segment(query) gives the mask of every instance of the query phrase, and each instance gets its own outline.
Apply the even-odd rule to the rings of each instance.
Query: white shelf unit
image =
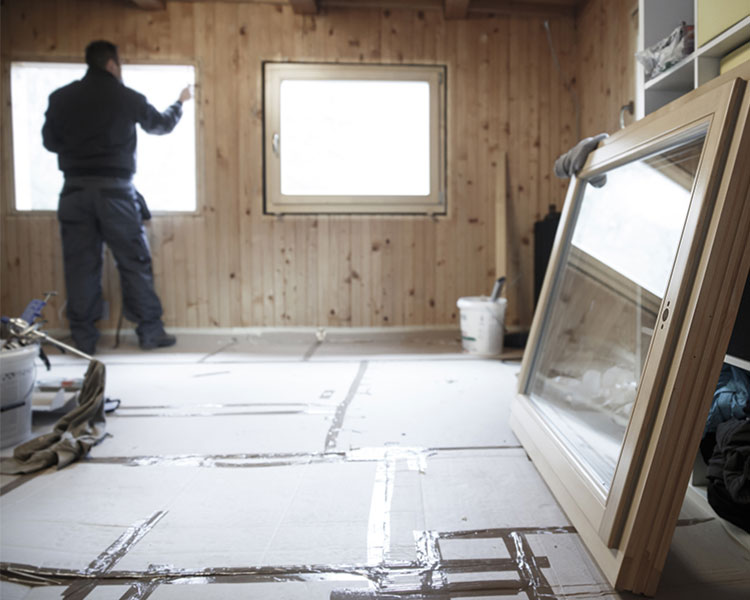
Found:
[[[750,15],[694,51],[677,64],[648,81],[644,81],[644,72],[640,63],[636,64],[637,89],[636,108],[636,118],[640,118],[658,109],[686,93],[719,75],[720,60],[728,53],[750,40]],[[639,0],[639,33],[638,46],[639,50],[650,46],[665,38],[682,22],[695,27],[696,39],[700,24],[696,22],[696,0]]]
[[[636,98],[635,115],[638,120],[719,75],[720,60],[733,50],[750,40],[750,16],[747,16],[717,36],[698,48],[674,66],[646,82],[643,68],[636,60]],[[638,49],[641,50],[654,44],[665,38],[682,22],[695,27],[695,39],[697,44],[700,23],[696,23],[697,7],[697,0],[639,0],[639,20]],[[724,362],[750,371],[750,361],[727,355]]]

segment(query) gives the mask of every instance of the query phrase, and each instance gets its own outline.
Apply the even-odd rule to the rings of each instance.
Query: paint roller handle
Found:
[[[494,302],[498,300],[502,291],[503,286],[505,282],[506,278],[504,276],[497,279],[495,283],[490,297],[490,301]]]

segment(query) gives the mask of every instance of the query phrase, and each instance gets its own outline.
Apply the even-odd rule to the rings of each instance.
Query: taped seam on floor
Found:
[[[149,582],[139,582],[132,584],[128,590],[123,594],[119,600],[145,600],[150,597],[159,585],[159,582],[155,581],[151,581]]]
[[[359,448],[346,452],[296,453],[265,453],[209,455],[146,455],[126,457],[119,456],[105,457],[87,457],[78,465],[120,465],[132,467],[165,466],[215,468],[262,468],[345,462],[376,462],[382,460],[387,453],[409,461],[409,469],[424,472],[427,458],[440,453],[473,451],[514,450],[522,447],[510,445],[508,446],[487,446],[420,448],[402,447]],[[40,475],[50,474],[51,469],[17,477],[0,488],[0,498]],[[678,526],[684,524],[679,521]]]
[[[342,428],[346,412],[356,393],[363,378],[368,366],[368,361],[361,361],[356,375],[345,398],[338,406],[332,423],[326,437],[324,449],[326,451],[332,450],[336,445],[338,437]]]
[[[237,344],[237,338],[232,338],[231,342],[226,344],[214,351],[205,355],[198,360],[197,363],[204,363],[208,359],[216,355]]]
[[[97,579],[109,572],[130,550],[137,543],[166,515],[166,511],[157,511],[148,518],[131,526],[109,547],[93,561],[89,565],[82,575],[89,579],[74,583],[62,594],[66,600],[83,600],[96,586],[96,582],[90,579]]]
[[[372,566],[380,565],[385,562],[385,558],[390,549],[390,542],[391,528],[390,513],[395,483],[396,461],[387,459],[377,463],[368,523],[367,544],[367,565]]]
[[[0,490],[0,497],[10,492],[45,472],[48,470],[42,470],[36,472],[17,476],[11,481],[5,484]]]
[[[417,545],[417,557],[424,565],[424,572],[422,576],[422,591],[480,591],[498,593],[525,592],[530,600],[537,600],[554,598],[550,584],[540,569],[551,567],[547,556],[535,556],[527,540],[527,535],[540,534],[576,534],[576,529],[570,526],[537,528],[531,527],[473,530],[449,532],[415,532],[415,541]],[[439,545],[440,539],[502,539],[511,559],[474,559],[444,560]],[[512,580],[504,580],[449,583],[446,576],[451,573],[477,573],[494,571],[516,571],[519,577],[518,581]]]

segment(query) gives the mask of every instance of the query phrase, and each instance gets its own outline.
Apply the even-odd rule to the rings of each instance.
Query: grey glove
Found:
[[[581,169],[585,163],[589,155],[598,145],[600,141],[608,137],[608,133],[601,133],[596,136],[583,139],[571,149],[559,157],[555,160],[554,171],[555,175],[560,178],[567,178],[576,175]],[[600,175],[587,181],[595,187],[602,187],[606,182],[606,175]]]

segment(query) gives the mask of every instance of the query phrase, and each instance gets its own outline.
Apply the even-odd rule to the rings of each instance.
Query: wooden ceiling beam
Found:
[[[444,15],[446,19],[465,19],[468,14],[469,4],[471,0],[445,0],[444,9]]]
[[[130,0],[130,3],[141,9],[148,10],[162,10],[166,9],[166,0]]]
[[[577,5],[576,0],[472,0],[470,12],[474,14],[487,14],[517,16],[548,17],[555,17],[560,16],[575,17]]]
[[[317,14],[319,9],[318,5],[317,0],[288,0],[291,6],[294,14],[305,15],[312,15]]]

